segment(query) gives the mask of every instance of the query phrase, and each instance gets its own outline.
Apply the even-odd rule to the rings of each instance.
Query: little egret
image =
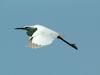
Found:
[[[63,36],[56,32],[44,26],[40,25],[34,25],[32,26],[27,26],[19,28],[14,28],[16,29],[25,30],[27,34],[29,37],[29,47],[32,48],[39,48],[44,46],[49,45],[57,38],[63,41],[69,45],[70,46],[77,50],[78,50],[77,46],[74,44],[70,43],[63,38]]]

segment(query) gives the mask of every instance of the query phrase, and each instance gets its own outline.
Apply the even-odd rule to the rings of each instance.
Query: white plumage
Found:
[[[76,44],[72,44],[68,42],[65,40],[64,39],[60,34],[44,26],[40,25],[35,25],[31,26],[27,26],[20,28],[14,28],[17,29],[26,30],[27,32],[28,37],[29,35],[29,47],[32,48],[39,48],[44,46],[49,45],[57,38],[60,39],[72,47],[76,49],[79,49],[74,45]]]
[[[30,41],[29,47],[35,48],[42,47],[46,45],[48,45],[52,43],[57,37],[59,34],[56,32],[43,26],[39,25],[35,25],[30,27],[37,28],[39,28],[37,30],[32,36],[33,39],[28,40]],[[30,46],[30,44],[31,44],[31,45]],[[33,45],[32,46],[32,44],[33,44]]]

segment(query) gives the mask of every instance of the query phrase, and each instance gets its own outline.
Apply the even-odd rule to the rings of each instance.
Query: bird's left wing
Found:
[[[38,35],[38,36],[33,37],[32,42],[33,46],[35,43],[36,46],[34,47],[38,46],[36,47],[40,47],[51,44],[55,38],[54,38],[47,36],[42,35]]]
[[[38,48],[42,47],[42,46],[35,43],[32,43],[33,37],[29,37],[29,39],[28,43],[29,41],[28,46],[30,48]]]

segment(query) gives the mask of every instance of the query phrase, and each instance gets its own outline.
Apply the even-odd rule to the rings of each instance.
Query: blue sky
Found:
[[[0,48],[0,75],[100,75],[100,1],[98,0],[0,0],[0,32],[1,36],[0,43],[1,47]],[[64,35],[65,39],[68,41],[76,43],[79,48],[79,52],[73,49],[61,41],[59,40],[55,40],[53,44],[49,46],[42,48],[38,49],[34,49],[26,48],[27,44],[27,40],[28,38],[24,31],[18,31],[14,30],[14,28],[23,26],[28,25],[32,25],[35,24],[41,24],[46,26]]]

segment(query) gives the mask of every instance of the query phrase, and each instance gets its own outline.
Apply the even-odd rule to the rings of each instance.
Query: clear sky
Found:
[[[0,0],[0,35],[1,33],[0,42],[0,75],[100,75],[100,1],[98,0]],[[24,31],[17,31],[13,28],[20,27],[27,25],[31,25],[35,24],[41,24],[46,26],[64,35],[65,39],[68,41],[76,43],[79,48],[79,51],[77,51],[67,45],[61,41],[59,40],[55,40],[53,44],[43,48],[37,49],[31,49],[24,46],[27,46],[27,40],[28,38]]]

